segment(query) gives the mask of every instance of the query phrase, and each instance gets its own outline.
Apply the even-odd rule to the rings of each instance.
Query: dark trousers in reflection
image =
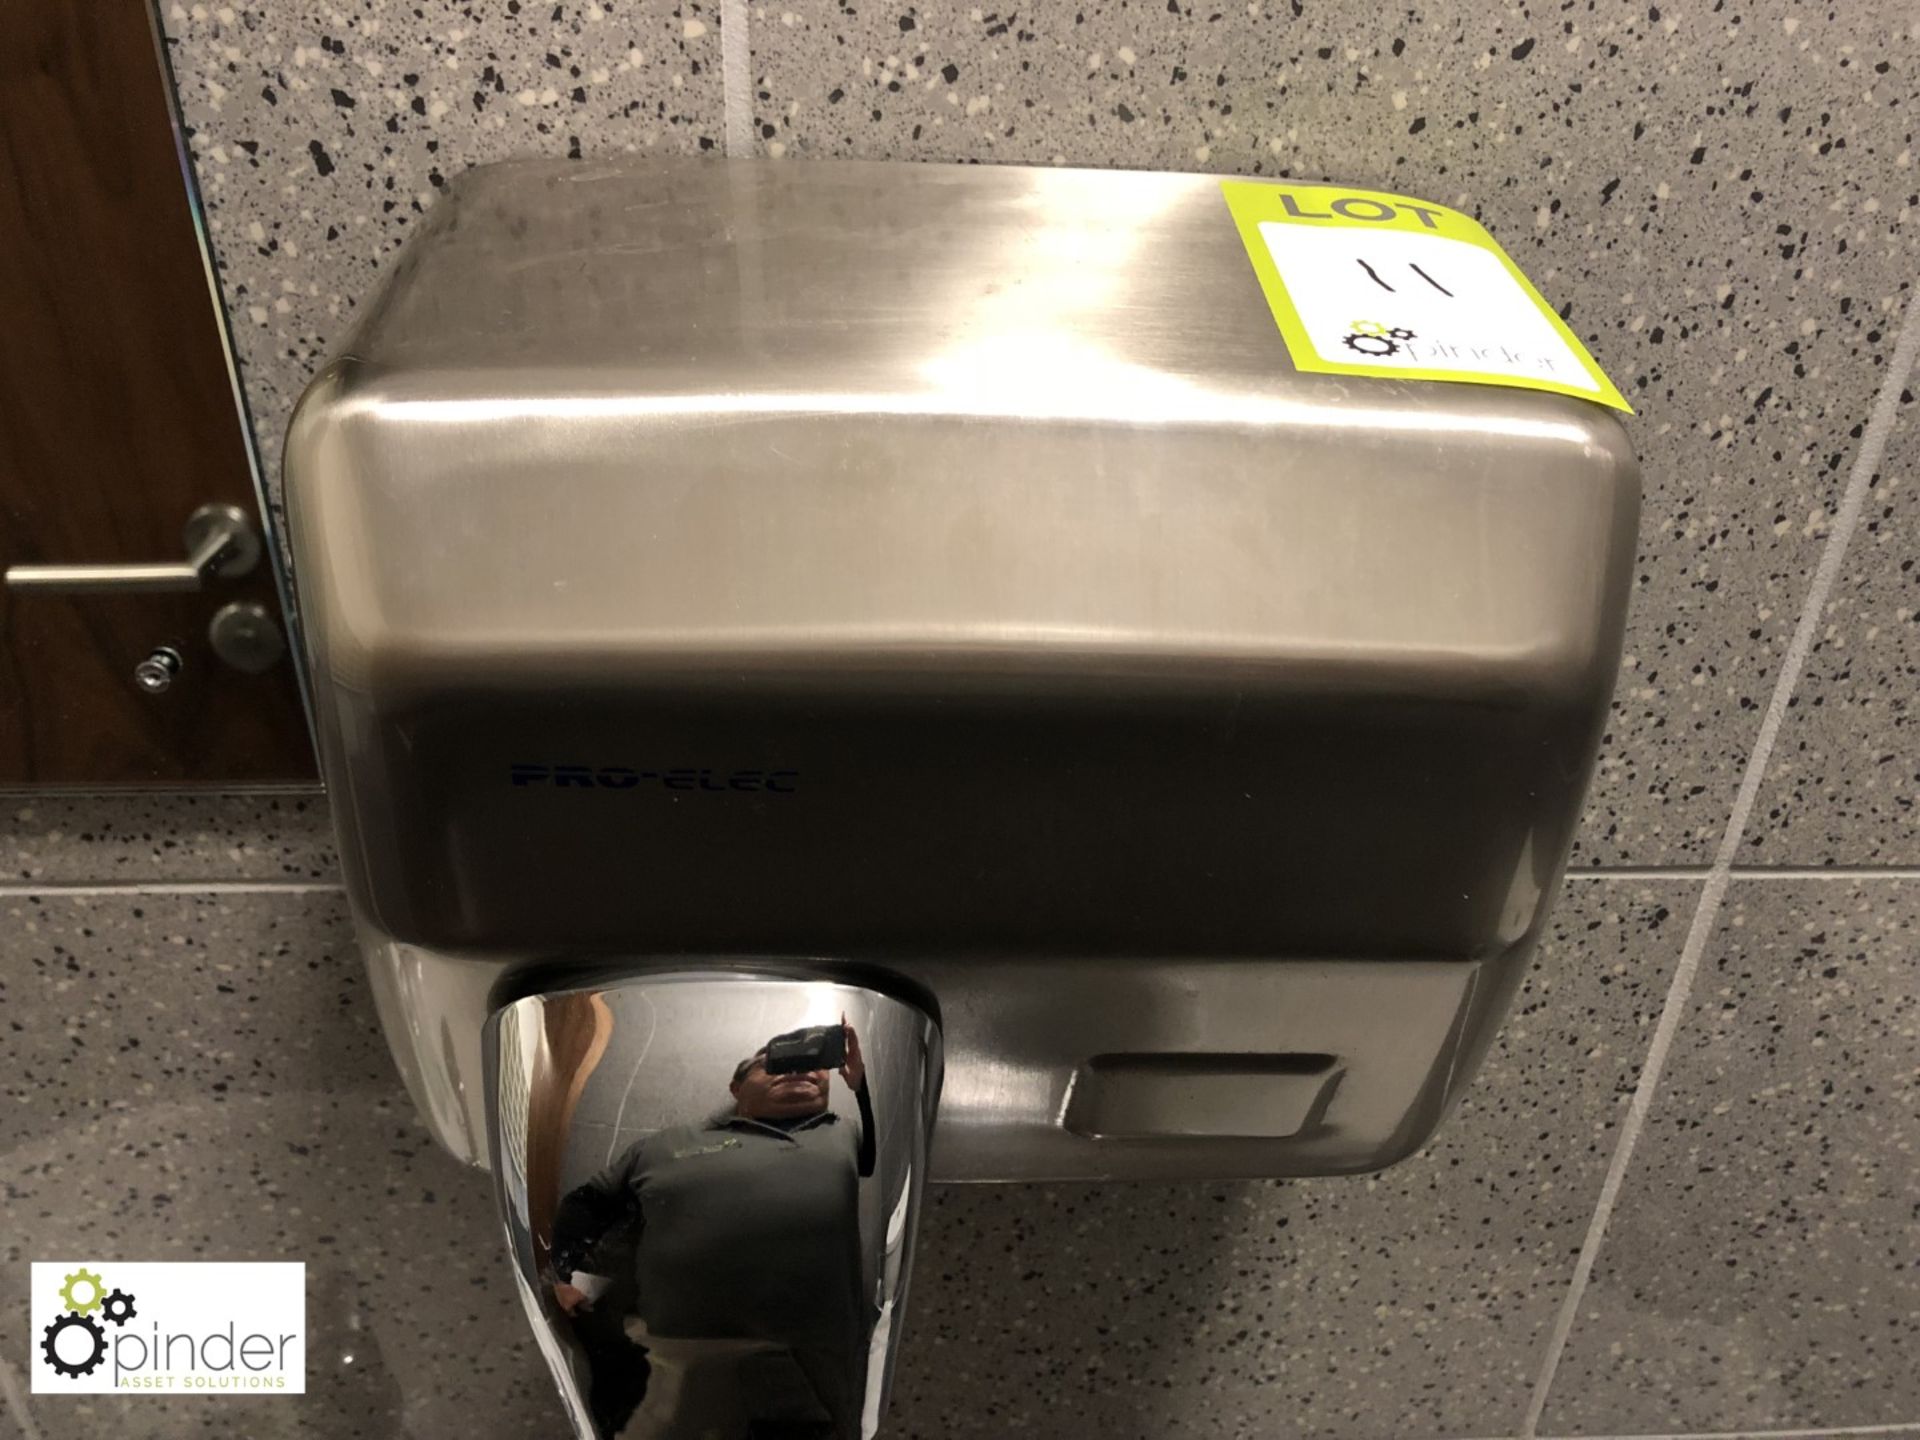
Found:
[[[573,1319],[574,1332],[591,1374],[587,1401],[597,1427],[604,1436],[619,1436],[648,1391],[652,1366],[646,1349],[629,1338],[620,1317],[612,1312],[583,1308]]]
[[[684,1437],[740,1437],[744,1440],[839,1440],[850,1433],[829,1411],[817,1383],[789,1347],[756,1340],[671,1339],[648,1336],[642,1321],[630,1320],[627,1335],[646,1350],[650,1366],[645,1393],[624,1428],[617,1432],[620,1440],[680,1440]]]
[[[859,1179],[872,1173],[871,1110],[862,1092],[859,1127],[826,1112],[781,1126],[730,1116],[649,1136],[561,1202],[555,1223],[555,1249],[564,1269],[610,1276],[613,1284],[590,1307],[575,1314],[575,1333],[592,1373],[589,1399],[604,1435],[629,1440],[858,1440],[875,1309],[866,1295],[859,1239]]]

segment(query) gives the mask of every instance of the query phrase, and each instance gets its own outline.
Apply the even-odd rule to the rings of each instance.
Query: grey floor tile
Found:
[[[1652,1023],[1657,1016],[1696,888],[1684,883],[1589,882],[1570,887],[1510,1021],[1458,1112],[1424,1153],[1375,1177],[1278,1184],[981,1187],[936,1190],[925,1212],[895,1406],[897,1434],[929,1440],[1026,1434],[1079,1437],[1321,1436],[1360,1440],[1517,1433],[1548,1331],[1570,1275]]]
[[[1920,987],[1914,983],[1920,883],[1774,880],[1735,883],[1715,935],[1552,1392],[1542,1431],[1553,1435],[1863,1426],[1920,1419],[1920,1265]]]
[[[48,1440],[110,1435],[268,1440],[555,1440],[566,1432],[552,1384],[532,1342],[508,1268],[487,1176],[451,1160],[426,1136],[396,1083],[375,1088],[275,1089],[224,1098],[133,1103],[105,1117],[0,1150],[9,1225],[0,1240],[0,1353],[19,1360],[33,1341],[24,1286],[28,1261],[59,1258],[166,1260],[302,1260],[308,1267],[308,1366],[304,1396],[31,1396],[28,1408]]]
[[[337,877],[330,817],[324,795],[316,792],[273,794],[199,794],[172,792],[131,792],[88,795],[0,794],[0,883],[96,884],[161,883],[195,880],[333,882]]]
[[[1713,7],[1639,5],[1528,12],[1452,0],[1418,11],[1309,3],[854,7],[799,0],[754,8],[755,123],[768,148],[793,157],[856,156],[1173,168],[1332,179],[1420,194],[1479,214],[1587,341],[1640,412],[1630,427],[1646,468],[1647,502],[1627,656],[1575,862],[1653,864],[1703,860],[1718,840],[1886,351],[1890,317],[1912,275],[1912,98],[1920,82],[1920,43],[1906,5],[1865,2],[1810,11],[1782,0]]]
[[[603,0],[599,3],[473,5],[449,0],[395,6],[341,7],[315,0],[217,5],[159,5],[252,415],[272,486],[277,486],[281,437],[303,384],[342,337],[395,251],[449,178],[476,162],[516,156],[598,155],[613,152],[717,152],[723,131],[717,0]]]
[[[1920,865],[1920,683],[1920,407],[1913,398],[1920,385],[1917,374],[1903,388],[1898,422],[1855,535],[1779,736],[1749,829],[1742,863],[1797,865]]]
[[[216,1109],[245,1095],[332,1088],[387,1088],[393,1079],[391,1063],[366,998],[366,984],[341,895],[274,893],[212,895],[0,896],[0,1016],[0,1149],[152,1105],[192,1100]]]
[[[25,1265],[36,1258],[300,1260],[309,1265],[309,1392],[303,1397],[32,1397],[29,1409],[47,1440],[87,1435],[414,1440],[558,1436],[562,1424],[551,1386],[520,1313],[485,1175],[454,1162],[431,1143],[393,1074],[337,896],[226,895],[214,897],[127,896],[0,900],[0,1017],[0,1353],[17,1362],[28,1353]]]

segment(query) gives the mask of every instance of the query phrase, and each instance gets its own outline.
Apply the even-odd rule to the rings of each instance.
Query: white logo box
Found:
[[[304,1393],[306,1354],[305,1264],[298,1262],[131,1262],[76,1260],[31,1263],[31,1390],[36,1394],[281,1395]]]

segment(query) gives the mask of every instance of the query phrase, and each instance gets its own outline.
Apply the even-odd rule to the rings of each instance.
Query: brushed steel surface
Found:
[[[523,1305],[581,1440],[706,1440],[767,1435],[860,1440],[877,1426],[904,1314],[912,1245],[941,1070],[939,1029],[912,1001],[802,971],[746,974],[652,971],[507,999],[486,1027],[489,1136],[496,1185]],[[769,1040],[813,1027],[839,1027],[846,1055],[770,1075]]]
[[[879,972],[934,996],[943,1029],[946,1073],[930,1164],[936,1182],[979,1182],[1118,1178],[1285,1177],[1370,1171],[1412,1152],[1432,1133],[1471,1068],[1474,1052],[1505,1008],[1505,977],[1518,974],[1519,956],[1499,956],[1490,964],[1432,961],[1203,960],[1105,956],[935,959],[902,955]],[[539,957],[444,951],[394,941],[362,924],[358,936],[379,1014],[403,1080],[433,1135],[454,1155],[478,1167],[488,1164],[482,1036],[496,986],[518,971],[549,968]],[[1095,1136],[1068,1125],[1078,1080],[1092,1061],[1113,1054],[1249,1058],[1333,1057],[1334,1071],[1292,1133],[1234,1134],[1218,1124]],[[654,956],[636,964],[769,967],[776,957]],[[831,973],[831,963],[800,957],[781,962]]]
[[[1489,1041],[1556,887],[1617,666],[1637,520],[1639,475],[1619,422],[1587,401],[1488,386],[1355,379],[1294,373],[1212,177],[978,167],[655,162],[492,166],[459,181],[298,410],[286,450],[289,505],[326,773],[390,1036],[441,1137],[472,1158],[476,988],[451,976],[573,956],[823,957],[920,979],[947,1018],[950,1081],[934,1161],[945,1175],[1296,1174],[1384,1165],[1425,1138]],[[1090,1137],[1064,1128],[1065,1085],[1097,1055],[1332,1054],[1340,1077],[1309,1123],[1289,1136]]]

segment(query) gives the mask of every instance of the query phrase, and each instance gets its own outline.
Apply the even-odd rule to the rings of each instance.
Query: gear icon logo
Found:
[[[1404,342],[1417,338],[1416,332],[1404,327],[1390,327],[1375,321],[1359,320],[1350,323],[1350,333],[1341,338],[1347,348],[1367,357],[1388,357],[1399,353]]]
[[[103,1276],[84,1267],[66,1275],[57,1292],[62,1311],[44,1328],[40,1348],[50,1368],[59,1376],[74,1380],[92,1374],[106,1356],[108,1345],[106,1325],[123,1326],[137,1314],[134,1295],[117,1287],[109,1293]]]
[[[63,1307],[77,1315],[86,1315],[101,1307],[105,1292],[104,1282],[99,1275],[83,1267],[75,1272],[67,1275],[59,1293]],[[80,1295],[76,1291],[84,1291],[84,1298]]]
[[[86,1315],[68,1311],[47,1326],[40,1346],[48,1362],[58,1375],[69,1378],[78,1378],[89,1374],[100,1365],[107,1352],[107,1338],[99,1323]],[[83,1331],[90,1339],[90,1348],[85,1358],[76,1360],[63,1357],[60,1342],[63,1335],[70,1330]]]
[[[105,1318],[117,1326],[121,1326],[137,1315],[133,1296],[122,1290],[116,1288],[112,1293],[106,1296],[103,1302],[103,1313]]]

